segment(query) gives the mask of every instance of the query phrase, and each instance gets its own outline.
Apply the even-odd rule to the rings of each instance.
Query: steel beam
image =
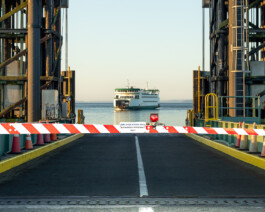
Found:
[[[24,97],[24,98],[15,103],[11,105],[7,108],[0,112],[0,116],[1,118],[5,115],[11,111],[15,108],[24,103],[27,99],[27,97]]]
[[[27,33],[27,29],[0,29],[0,33],[19,33],[26,34]]]
[[[28,50],[29,49],[26,49],[22,50],[22,51],[18,53],[14,56],[11,58],[10,58],[2,63],[0,65],[0,69],[6,66],[11,63],[15,60],[21,57],[22,56],[24,56]],[[52,36],[48,35],[46,36],[40,40],[40,44],[41,44],[50,39],[51,37]]]
[[[12,16],[13,15],[17,12],[21,10],[25,7],[26,7],[28,3],[27,0],[26,1],[12,10],[1,17],[0,18],[0,23],[5,20]]]
[[[0,76],[0,81],[27,81],[27,76]],[[53,76],[41,76],[40,79],[42,81],[58,81],[58,78]]]
[[[28,112],[28,117],[27,122],[34,122],[39,121],[41,117],[40,96],[40,21],[40,0],[29,0],[28,3]]]
[[[256,53],[262,49],[265,48],[265,43],[262,44],[249,52],[249,56],[250,56]]]

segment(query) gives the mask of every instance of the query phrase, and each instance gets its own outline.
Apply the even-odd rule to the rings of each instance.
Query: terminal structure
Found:
[[[0,120],[6,122],[31,122],[51,120],[56,121],[64,119],[72,121],[75,116],[74,105],[74,79],[75,75],[74,71],[66,71],[61,74],[61,58],[63,42],[62,22],[63,10],[67,11],[69,3],[67,0],[1,0],[0,3],[0,112]]]
[[[209,93],[215,94],[218,99],[219,119],[231,121],[241,121],[251,122],[255,121],[260,123],[264,116],[265,104],[265,1],[259,0],[203,0],[202,3],[203,10],[209,10],[209,29],[210,51],[210,69],[208,73],[204,70],[199,71],[194,71],[193,79],[194,83],[194,111],[197,117],[205,118],[205,95]],[[211,99],[210,103],[214,102]]]

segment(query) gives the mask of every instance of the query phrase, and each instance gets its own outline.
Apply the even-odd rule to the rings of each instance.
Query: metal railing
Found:
[[[252,123],[255,122],[259,124],[260,122],[261,124],[261,109],[260,96],[244,96],[246,97],[238,96],[220,96],[219,99],[219,117],[221,120],[230,121],[244,121],[248,123]],[[237,106],[238,107],[232,107],[224,106],[224,101],[228,102],[230,97],[231,98],[237,99],[244,98],[245,103],[247,104],[241,107]],[[242,111],[242,116],[236,115],[238,116],[233,117],[229,116],[229,111],[232,111],[230,110]]]

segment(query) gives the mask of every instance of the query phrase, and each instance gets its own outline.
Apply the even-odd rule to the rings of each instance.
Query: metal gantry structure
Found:
[[[245,96],[260,96],[262,101],[265,102],[265,63],[265,0],[203,0],[203,8],[209,8],[210,65],[210,71],[208,79],[210,87],[209,92],[217,94],[218,97],[227,96],[226,100],[222,102],[222,107],[227,108],[226,112],[226,116],[232,117],[241,116],[245,117],[249,115],[246,108],[255,107],[252,100],[247,102]]]
[[[68,0],[0,0],[0,93],[0,119],[11,120],[17,119],[23,121],[34,122],[41,119],[41,100],[42,90],[51,89],[58,91],[58,108],[62,108],[62,102],[66,101],[63,93],[67,93],[62,90],[63,84],[63,77],[61,77],[61,56],[63,40],[61,28],[62,22],[62,8],[68,8]]]

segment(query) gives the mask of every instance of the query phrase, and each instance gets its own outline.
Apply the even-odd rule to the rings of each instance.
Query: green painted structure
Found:
[[[2,156],[6,154],[11,152],[12,145],[13,139],[13,135],[0,135],[0,161]],[[22,150],[25,147],[26,135],[19,135],[20,141],[20,146]],[[33,145],[37,143],[37,135],[31,135]]]

